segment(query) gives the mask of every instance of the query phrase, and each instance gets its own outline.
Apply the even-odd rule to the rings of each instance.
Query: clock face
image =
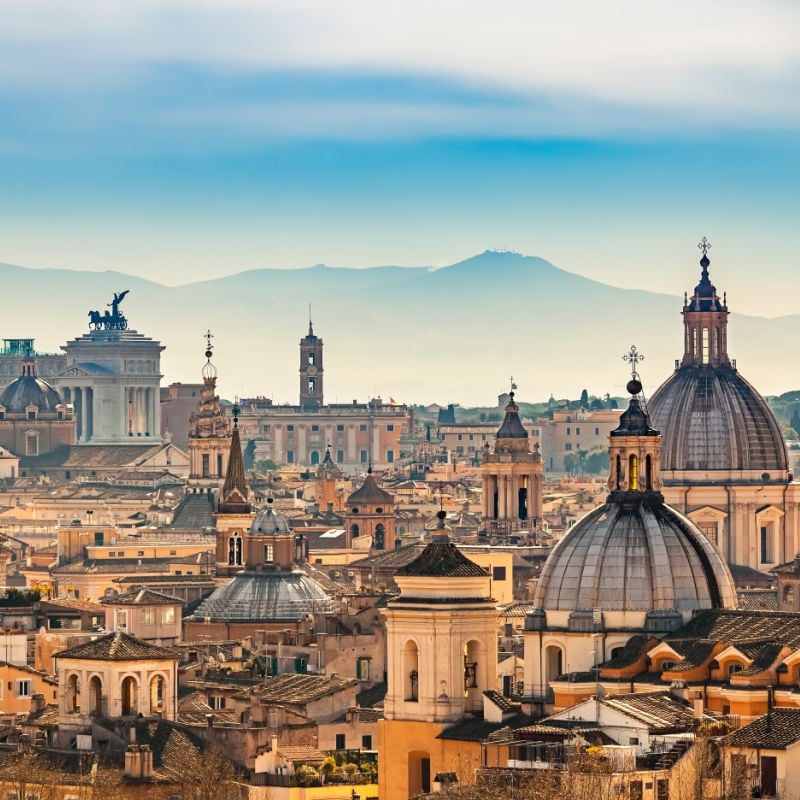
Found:
[[[307,369],[307,374],[312,377],[316,375],[318,371],[316,366],[314,365],[309,365]]]

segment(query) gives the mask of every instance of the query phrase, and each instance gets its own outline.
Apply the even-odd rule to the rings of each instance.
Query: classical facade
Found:
[[[298,464],[315,467],[321,464],[329,446],[334,464],[347,472],[366,471],[369,465],[381,469],[390,468],[400,457],[400,436],[409,431],[412,423],[411,411],[407,406],[393,403],[385,404],[380,398],[364,403],[325,404],[323,390],[323,343],[309,324],[309,333],[300,342],[300,392],[298,405],[274,405],[268,398],[251,398],[240,401],[241,415],[239,423],[242,439],[247,442],[254,441],[256,460],[268,459],[278,463]]]
[[[77,442],[94,444],[138,444],[161,441],[160,408],[160,355],[164,347],[157,341],[128,328],[118,309],[122,297],[115,296],[114,323],[93,322],[89,332],[63,345],[67,366],[50,380],[65,402],[73,406],[77,425]]]
[[[0,445],[18,456],[37,456],[51,452],[62,446],[73,444],[75,439],[75,422],[72,408],[65,403],[54,388],[37,376],[36,360],[27,353],[20,362],[21,373],[18,378],[5,387],[0,394]]]
[[[629,408],[621,415],[618,427],[610,435],[610,492],[607,502],[585,516],[557,543],[542,569],[533,603],[525,623],[525,695],[532,707],[564,708],[585,698],[551,693],[555,683],[572,674],[589,673],[624,653],[634,632],[653,641],[683,626],[701,609],[733,609],[736,605],[735,587],[730,572],[714,545],[685,517],[664,502],[660,469],[661,434],[651,426],[649,417],[639,398],[642,387],[635,375],[627,385],[631,396]]]
[[[654,425],[663,432],[661,463],[665,500],[689,517],[720,550],[728,562],[766,571],[793,558],[800,548],[800,484],[794,482],[788,468],[787,453],[779,425],[763,398],[741,375],[727,349],[728,308],[725,295],[721,299],[709,276],[708,242],[702,241],[701,277],[691,297],[686,298],[682,312],[684,324],[684,352],[673,373],[652,396],[648,406]]]
[[[514,401],[513,390],[505,410],[505,418],[496,435],[493,452],[486,442],[481,466],[482,488],[482,515],[487,532],[494,535],[505,535],[535,527],[542,514],[542,463],[538,442],[531,449],[528,433],[523,426],[519,417],[519,408]]]

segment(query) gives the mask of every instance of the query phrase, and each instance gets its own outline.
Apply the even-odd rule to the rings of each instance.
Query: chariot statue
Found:
[[[88,313],[90,330],[98,331],[102,329],[109,330],[123,330],[127,329],[127,319],[119,312],[119,306],[130,290],[125,290],[119,293],[115,292],[112,302],[106,305],[112,309],[110,313],[107,308],[102,314],[97,310],[90,310]]]

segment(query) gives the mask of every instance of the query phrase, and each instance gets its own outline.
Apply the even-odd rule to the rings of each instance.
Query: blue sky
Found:
[[[774,287],[792,282],[799,245],[800,5],[795,2],[679,0],[667,3],[406,0],[402,4],[307,0],[146,0],[127,6],[75,0],[5,0],[0,7],[0,261],[30,266],[121,270],[173,285],[259,267],[446,265],[488,248],[507,248],[547,258],[566,269],[609,283],[682,294],[696,274],[696,242],[705,234],[713,243],[714,279],[737,310],[770,316],[800,312],[800,299]]]

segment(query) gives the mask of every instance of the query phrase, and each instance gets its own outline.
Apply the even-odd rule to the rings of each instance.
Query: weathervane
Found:
[[[631,345],[629,352],[623,355],[623,360],[631,364],[631,374],[633,379],[638,381],[639,377],[637,369],[637,364],[644,360],[645,356],[638,351],[636,345]]]
[[[711,244],[704,235],[701,241],[697,246],[702,250],[703,256],[707,256],[707,251],[711,248]]]
[[[206,350],[205,355],[210,361],[213,351],[212,339],[215,337],[208,329],[204,337],[206,340]]]
[[[514,378],[512,374],[510,377],[510,381],[511,393],[513,394],[514,391],[518,388],[514,380]]]

